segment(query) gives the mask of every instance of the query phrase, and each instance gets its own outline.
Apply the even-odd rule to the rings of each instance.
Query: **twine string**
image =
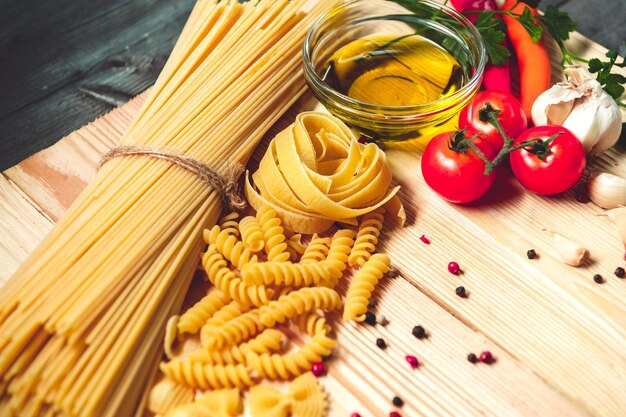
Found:
[[[195,158],[172,151],[141,146],[127,145],[129,146],[119,146],[104,154],[99,163],[99,168],[110,160],[121,156],[134,155],[144,155],[164,160],[173,164],[194,174],[211,187],[219,194],[223,207],[227,207],[234,210],[240,210],[246,207],[245,200],[241,197],[238,191],[237,179],[243,171],[243,167],[239,164],[230,167],[224,175],[221,175],[214,169]]]

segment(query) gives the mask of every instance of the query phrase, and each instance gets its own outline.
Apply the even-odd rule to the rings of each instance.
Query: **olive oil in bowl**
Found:
[[[415,34],[396,35],[375,35],[354,40],[337,50],[329,59],[324,69],[322,79],[333,88],[355,100],[365,103],[382,106],[414,106],[426,104],[444,98],[457,92],[466,82],[465,75],[461,67],[453,56],[440,46],[426,38]]]

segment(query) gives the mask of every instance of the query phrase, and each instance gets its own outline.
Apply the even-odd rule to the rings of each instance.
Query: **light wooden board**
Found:
[[[471,206],[457,206],[442,201],[424,185],[419,168],[419,154],[409,145],[386,148],[410,219],[405,229],[390,229],[383,234],[381,249],[389,253],[402,276],[382,282],[376,294],[378,310],[390,320],[386,327],[357,326],[339,322],[335,324],[339,347],[329,366],[329,376],[323,379],[331,398],[331,416],[346,416],[357,410],[364,416],[384,416],[392,409],[391,398],[397,394],[406,401],[401,413],[406,416],[581,416],[622,417],[626,406],[626,282],[611,275],[616,266],[624,265],[622,245],[612,225],[595,205],[576,203],[573,191],[559,197],[543,198],[526,193],[506,174],[485,200]],[[5,172],[0,179],[0,279],[5,281],[51,226],[58,219],[96,171],[98,157],[116,143],[137,112],[144,94]],[[578,269],[563,265],[558,259],[548,234],[540,229],[552,228],[584,243],[592,253],[592,262]],[[626,155],[611,151],[594,164],[625,175]],[[598,56],[604,49],[577,35],[571,42],[581,55]],[[492,351],[498,361],[491,366],[470,364],[464,357],[485,350]],[[464,272],[460,277],[447,274],[446,264],[453,259],[460,263]],[[430,337],[419,341],[410,334],[414,325],[423,324]],[[403,359],[406,354],[415,354],[424,365],[413,371]],[[458,298],[453,291],[460,284],[470,291],[467,299]],[[374,345],[376,337],[384,337],[390,347],[383,352]],[[535,261],[526,260],[525,251],[534,247],[541,256]],[[605,276],[607,283],[598,286],[591,278],[597,272]],[[296,109],[308,109],[313,105],[310,100],[300,100]],[[425,233],[433,242],[427,246],[418,240]],[[282,122],[289,122],[294,110]]]

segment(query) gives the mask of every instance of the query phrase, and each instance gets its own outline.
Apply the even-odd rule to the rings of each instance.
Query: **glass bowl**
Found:
[[[306,36],[303,49],[304,71],[306,80],[316,98],[333,114],[365,136],[377,140],[399,141],[418,138],[426,141],[442,131],[454,129],[461,109],[469,102],[480,86],[486,61],[486,52],[479,32],[464,16],[452,9],[432,1],[400,0],[395,1],[377,0],[351,0],[327,12],[316,21]],[[395,106],[373,104],[356,100],[336,90],[323,79],[329,60],[334,53],[347,44],[358,39],[379,35],[396,35],[400,37],[415,33],[440,46],[456,59],[462,71],[463,80],[458,90],[447,96],[424,104]]]

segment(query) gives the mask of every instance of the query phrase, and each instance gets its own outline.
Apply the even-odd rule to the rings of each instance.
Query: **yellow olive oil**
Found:
[[[465,75],[455,58],[439,45],[419,35],[410,34],[405,36],[393,35],[377,35],[358,39],[347,44],[334,53],[325,66],[323,76],[325,82],[340,92],[356,100],[374,105],[395,106],[413,106],[429,103],[454,93],[466,83]]]

